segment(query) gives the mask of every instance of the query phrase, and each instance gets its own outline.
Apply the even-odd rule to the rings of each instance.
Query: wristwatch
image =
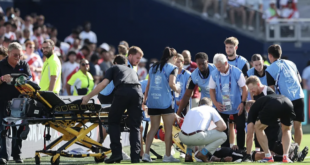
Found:
[[[245,106],[246,102],[247,101],[241,101],[241,104],[242,102]]]

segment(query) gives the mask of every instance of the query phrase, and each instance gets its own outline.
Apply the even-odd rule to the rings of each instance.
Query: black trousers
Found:
[[[12,141],[11,145],[8,145],[12,147],[11,154],[11,155],[13,158],[15,160],[20,158],[22,144],[22,140],[20,139],[15,139],[13,138]],[[7,144],[6,137],[4,137],[0,136],[1,144],[0,154],[0,158],[5,158],[3,159],[9,160],[9,156],[10,157],[7,150]],[[0,104],[0,131],[4,130],[5,128],[5,126],[3,126],[3,117],[4,119],[7,115],[6,113],[7,101],[1,101]],[[20,128],[20,131],[17,131],[16,127],[11,127],[12,129],[13,134],[12,137],[21,137],[20,136],[21,130]]]
[[[121,131],[120,128],[121,117],[126,109],[129,116],[130,126],[130,132],[131,160],[139,160],[141,147],[140,130],[142,115],[141,104],[142,106],[143,96],[142,91],[140,85],[135,85],[133,86],[128,86],[118,87],[115,92],[114,97],[109,114],[108,119],[108,123],[110,138],[111,142],[110,147],[113,155],[117,156],[122,154],[122,146],[120,140]]]
[[[237,145],[241,151],[242,149],[243,151],[245,144],[245,130],[246,116],[245,109],[242,114],[239,117],[238,114],[234,114],[233,116],[234,118],[234,122],[236,126],[237,134]],[[230,147],[229,141],[229,137],[228,127],[227,128],[224,132],[225,132],[227,136],[227,140],[222,144],[222,147]],[[228,126],[229,124],[229,115],[220,113],[220,114],[224,121],[227,125]],[[233,128],[229,128],[230,129],[235,129]]]

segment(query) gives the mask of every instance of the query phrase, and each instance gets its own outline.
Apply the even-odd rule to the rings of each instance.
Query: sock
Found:
[[[265,154],[266,159],[267,158],[271,157],[271,156],[270,152],[266,153]]]
[[[288,159],[288,154],[283,154],[283,158],[285,155]]]
[[[201,150],[201,152],[205,157],[208,153],[208,150],[204,148]]]
[[[276,156],[273,156],[274,161],[279,162],[283,161],[283,157],[278,155],[274,155]]]
[[[260,151],[260,148],[255,148],[255,151]]]
[[[186,154],[188,155],[192,155],[193,150],[191,148],[187,148]]]
[[[230,148],[232,148],[234,145],[235,144],[230,144]]]

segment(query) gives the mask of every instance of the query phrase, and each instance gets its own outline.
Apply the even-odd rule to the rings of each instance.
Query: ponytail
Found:
[[[169,60],[170,59],[174,56],[178,54],[177,53],[175,49],[174,48],[166,47],[164,50],[163,54],[159,62],[155,63],[152,67],[155,69],[153,71],[154,75],[157,71],[159,66],[160,67],[160,71],[162,71],[162,70],[165,65]]]

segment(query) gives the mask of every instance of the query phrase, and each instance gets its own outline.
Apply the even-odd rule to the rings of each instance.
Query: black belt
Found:
[[[194,135],[198,133],[202,132],[204,131],[200,130],[190,133],[185,133],[185,132],[181,130],[181,131],[184,135],[189,136]]]

